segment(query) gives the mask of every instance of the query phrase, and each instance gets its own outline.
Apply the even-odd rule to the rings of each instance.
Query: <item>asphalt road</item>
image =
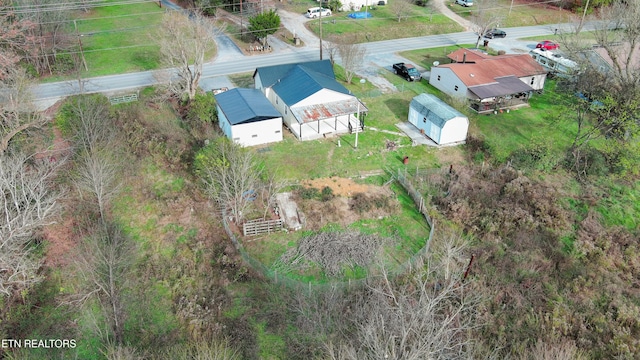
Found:
[[[219,56],[213,62],[205,64],[203,70],[203,78],[213,77],[254,71],[258,67],[298,62],[319,60],[319,49],[304,49],[299,51],[266,54],[257,56],[238,56],[232,59],[227,56]],[[455,33],[384,41],[363,43],[368,55],[378,55],[391,54],[401,51],[475,43],[477,36],[471,32]],[[88,93],[94,93],[98,92],[107,93],[139,88],[156,84],[157,80],[153,77],[154,71],[144,71],[146,72],[131,73],[83,79],[83,92]],[[42,84],[34,88],[34,95],[37,100],[56,99],[80,93],[80,83],[76,80]],[[561,24],[559,25],[547,25],[507,28],[503,28],[508,34],[509,39],[553,34],[555,28],[566,31],[571,31],[571,24]],[[591,29],[591,24],[585,24],[585,30]]]

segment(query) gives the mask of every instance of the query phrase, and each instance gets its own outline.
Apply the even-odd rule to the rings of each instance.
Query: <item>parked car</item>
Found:
[[[414,66],[410,64],[401,63],[393,64],[393,69],[394,73],[399,75],[403,77],[408,81],[419,81],[421,78],[421,74]]]
[[[473,0],[456,0],[455,3],[460,5],[463,6],[468,7],[473,6]]]
[[[493,28],[494,29],[487,30],[484,35],[485,38],[493,39],[494,38],[503,38],[507,35],[505,31],[499,29]]]
[[[308,18],[317,18],[321,16],[323,17],[330,16],[332,15],[331,10],[326,8],[318,7],[308,8],[306,15],[304,15]]]
[[[560,45],[552,41],[547,40],[543,40],[545,41],[540,42],[536,45],[536,49],[537,48],[548,50],[554,50],[559,49]]]

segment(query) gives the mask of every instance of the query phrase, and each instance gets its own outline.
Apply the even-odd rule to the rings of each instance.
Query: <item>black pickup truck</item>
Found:
[[[399,75],[403,77],[408,81],[420,81],[421,75],[417,69],[413,65],[409,64],[401,63],[393,64],[394,73]]]

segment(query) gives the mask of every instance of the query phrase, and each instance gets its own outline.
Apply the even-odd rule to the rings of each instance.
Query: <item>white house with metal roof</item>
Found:
[[[269,101],[282,115],[284,123],[299,140],[310,140],[341,133],[362,131],[364,127],[364,115],[369,109],[336,80],[330,60],[321,60],[302,63],[286,64],[258,68],[254,73],[255,88],[263,92]]]
[[[260,90],[256,89],[236,88],[215,95],[219,125],[225,135],[229,138],[243,146],[252,146],[281,141],[283,139],[282,130],[282,116],[271,104]]]
[[[437,145],[450,145],[458,143],[462,143],[466,140],[469,125],[469,121],[467,117],[444,102],[434,95],[423,93],[413,98],[410,104],[408,119],[410,123],[416,127],[425,135],[434,141]]]

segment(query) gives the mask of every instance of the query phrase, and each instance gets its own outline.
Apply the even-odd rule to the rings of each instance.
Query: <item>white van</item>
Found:
[[[332,15],[331,10],[326,8],[318,7],[308,8],[306,15],[304,15],[308,18],[317,18],[321,16],[323,17],[330,16]]]

